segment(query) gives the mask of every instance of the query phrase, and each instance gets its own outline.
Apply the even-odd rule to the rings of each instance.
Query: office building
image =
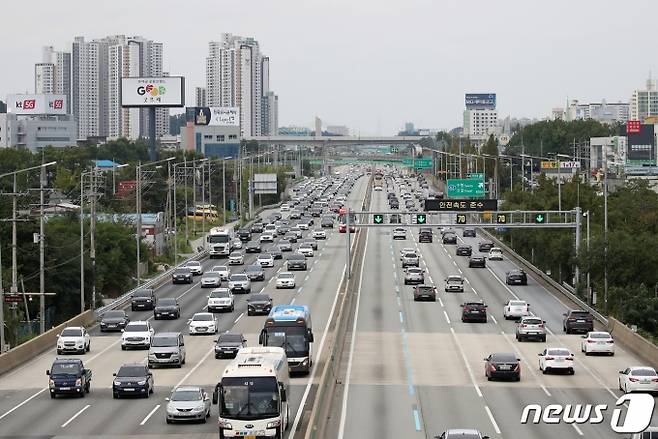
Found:
[[[195,90],[195,106],[198,107],[206,107],[207,105],[207,101],[206,88],[204,87],[196,87]]]
[[[41,62],[35,64],[34,78],[35,82],[35,94],[57,94],[66,96],[67,114],[71,114],[71,52],[65,52],[55,51],[53,46],[45,46],[42,50],[42,58]]]
[[[322,122],[320,118],[316,116],[315,119],[315,136],[322,136]]]
[[[609,124],[624,123],[629,119],[630,104],[622,102],[608,103],[604,100],[596,103],[581,103],[577,100],[572,100],[570,104],[566,108],[560,107],[556,107],[552,109],[551,119],[556,120],[563,120],[567,121],[580,120],[595,120],[601,123]]]
[[[658,90],[656,90],[656,81],[650,78],[646,83],[646,89],[642,90],[634,90],[630,100],[630,109],[629,120],[637,120],[644,122],[647,117],[658,116]]]
[[[626,163],[627,153],[627,136],[612,136],[610,137],[594,137],[590,138],[590,171],[603,170],[607,155],[607,166],[609,170],[623,169]]]
[[[14,113],[0,113],[0,147],[8,148],[28,149],[33,152],[37,152],[48,146],[59,147],[76,146],[77,133],[76,124],[72,115],[18,115]]]
[[[278,131],[278,96],[271,91],[262,97],[262,111],[263,119],[261,128],[262,132],[262,135],[269,136],[277,135]]]
[[[493,92],[486,94],[465,94],[465,109],[463,113],[463,136],[468,137],[473,145],[479,148],[485,143],[492,134],[496,137],[500,134],[498,119],[498,114],[496,108],[496,96]]]
[[[327,133],[331,135],[340,136],[349,136],[349,128],[345,126],[341,125],[328,125],[326,128]]]

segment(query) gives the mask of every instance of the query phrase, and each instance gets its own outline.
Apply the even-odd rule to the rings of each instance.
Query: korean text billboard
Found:
[[[195,125],[216,126],[240,126],[240,122],[239,107],[188,107],[186,110],[187,120]]]
[[[121,103],[122,107],[184,107],[184,77],[130,77],[121,79]]]
[[[42,94],[15,94],[8,96],[8,112],[20,115],[66,115],[66,95]]]
[[[482,94],[484,93],[470,93],[465,95],[465,105],[467,109],[479,108],[480,109],[496,109],[496,94],[494,93]]]
[[[632,165],[650,165],[656,163],[655,136],[654,129],[654,125],[650,124],[640,124],[638,129],[635,127],[629,131],[627,126],[627,164]]]

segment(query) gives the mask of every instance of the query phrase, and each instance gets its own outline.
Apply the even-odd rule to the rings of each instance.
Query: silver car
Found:
[[[516,330],[516,340],[520,342],[531,339],[535,339],[546,343],[546,331],[545,322],[540,317],[532,316],[523,316],[518,322]]]
[[[211,405],[211,401],[209,396],[202,387],[194,386],[179,386],[172,391],[168,398],[166,398],[167,403],[165,413],[165,419],[168,424],[177,421],[200,421],[205,423],[206,419],[210,417]]]
[[[221,278],[220,273],[211,271],[204,274],[201,279],[201,288],[209,288],[213,287],[215,288],[220,286],[221,282]]]
[[[458,275],[449,275],[445,280],[446,284],[445,285],[445,292],[464,292],[464,280],[462,276]]]
[[[416,267],[406,268],[405,272],[404,285],[412,284],[424,284],[424,270],[420,268]]]
[[[418,267],[419,265],[419,258],[417,254],[413,253],[405,253],[402,258],[402,268],[405,268],[409,266],[413,266]]]

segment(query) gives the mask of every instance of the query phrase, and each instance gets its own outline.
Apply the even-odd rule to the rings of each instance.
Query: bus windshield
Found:
[[[222,379],[221,384],[221,392],[222,398],[220,412],[220,417],[227,418],[247,420],[275,417],[279,415],[280,410],[278,385],[275,377],[227,377]]]
[[[307,357],[309,354],[309,343],[307,339],[307,329],[303,326],[292,326],[288,327],[284,327],[266,328],[267,341],[266,346],[283,347],[288,358],[292,358]]]

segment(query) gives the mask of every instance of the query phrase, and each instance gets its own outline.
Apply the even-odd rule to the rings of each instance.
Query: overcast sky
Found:
[[[643,87],[651,69],[658,76],[657,24],[658,2],[654,0],[499,0],[232,0],[90,0],[32,0],[3,2],[0,35],[0,99],[11,93],[34,91],[34,63],[41,60],[41,47],[48,44],[69,52],[74,35],[92,39],[114,34],[139,35],[164,43],[165,71],[187,77],[187,105],[194,105],[194,86],[205,86],[205,59],[209,40],[219,40],[221,32],[255,37],[271,60],[271,87],[279,96],[279,125],[312,125],[316,114],[327,124],[344,124],[362,134],[393,134],[407,121],[413,121],[417,127],[447,129],[461,125],[465,92],[497,92],[499,114],[520,117],[545,117],[556,106],[563,106],[567,97],[588,101],[627,101],[634,88]]]

